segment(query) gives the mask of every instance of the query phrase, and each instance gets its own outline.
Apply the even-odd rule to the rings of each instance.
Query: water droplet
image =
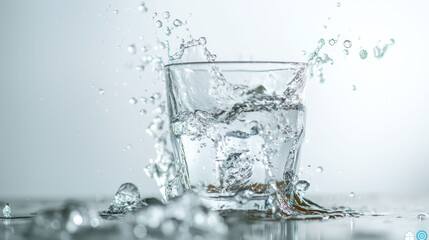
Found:
[[[318,44],[319,42],[319,46],[323,46],[325,43],[325,41],[322,37],[320,40],[319,38]]]
[[[145,3],[141,3],[138,8],[138,12],[139,11],[144,13],[148,11],[148,9],[145,5]]]
[[[207,41],[205,37],[200,37],[198,41],[200,43],[198,44],[204,45],[208,42]]]
[[[132,149],[132,145],[130,144],[129,144],[125,146],[123,150],[125,152],[126,151],[130,151]]]
[[[2,210],[3,215],[5,218],[9,218],[12,217],[11,214],[11,208],[9,204],[7,202],[6,204]]]
[[[129,99],[129,103],[133,105],[137,104],[138,100],[135,98],[133,97]]]
[[[178,19],[176,19],[173,21],[173,25],[176,27],[180,27],[179,26],[183,25],[182,21]]]
[[[343,44],[345,48],[350,48],[352,46],[352,42],[349,40],[345,40]]]
[[[316,168],[316,172],[320,172],[319,173],[323,172],[324,168],[323,170],[323,167],[320,166]]]
[[[327,29],[327,26],[325,25],[322,27],[325,29]]]
[[[137,65],[136,68],[136,70],[140,71],[144,71],[145,67],[144,65]]]
[[[104,89],[100,88],[99,87],[98,91],[100,95],[104,95],[105,91]]]
[[[419,220],[423,220],[428,218],[429,216],[429,215],[425,213],[421,213],[417,215],[417,217]]]
[[[302,55],[306,56],[305,55],[308,53],[304,50],[302,50]]]
[[[113,10],[115,11],[112,13],[117,14],[120,12],[118,10]]]
[[[156,25],[159,29],[160,28],[163,26],[162,21],[158,20],[156,21]]]
[[[337,7],[341,7],[341,3],[339,2],[337,2]]]
[[[163,14],[163,16],[165,19],[169,19],[170,17],[170,13],[167,11],[166,10]]]
[[[137,50],[135,45],[134,44],[130,44],[132,45],[129,45],[128,50],[129,53],[134,54],[135,54]]]
[[[344,55],[349,55],[349,50],[345,49],[343,51]]]
[[[392,37],[390,40],[390,45],[394,45],[395,43],[395,41]]]
[[[157,12],[154,12],[152,16],[152,20],[153,19],[158,15]]]
[[[140,112],[141,115],[143,115],[147,114],[147,110],[145,109],[141,109]]]
[[[356,86],[354,85],[352,85],[353,91],[356,91]]]
[[[364,60],[365,59],[367,58],[368,54],[366,50],[361,50],[359,53],[360,58]]]
[[[355,197],[355,193],[354,192],[350,192],[349,195],[352,199],[353,198]]]
[[[165,30],[165,34],[168,36],[172,35],[171,34],[171,30],[168,26]]]
[[[330,38],[329,43],[331,46],[335,45],[336,41],[335,39],[331,39]]]

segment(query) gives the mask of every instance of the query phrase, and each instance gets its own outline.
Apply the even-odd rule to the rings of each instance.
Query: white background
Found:
[[[428,4],[424,1],[341,1],[341,7],[337,7],[337,1],[225,1],[145,1],[150,11],[144,14],[137,10],[140,1],[48,1],[0,0],[0,200],[13,197],[95,197],[103,195],[112,196],[121,183],[129,181],[138,184],[145,195],[158,195],[155,183],[145,175],[142,169],[154,155],[153,142],[144,131],[152,116],[151,107],[139,102],[136,106],[128,103],[130,97],[148,96],[155,91],[164,91],[149,69],[141,73],[127,66],[138,63],[141,51],[134,56],[126,51],[131,43],[140,47],[154,42],[154,24],[151,18],[152,12],[169,10],[173,18],[188,19],[190,29],[195,36],[206,36],[211,51],[218,55],[218,60],[274,60],[301,61],[306,60],[301,51],[314,49],[319,38],[336,38],[340,33],[339,44],[324,48],[334,57],[335,65],[325,67],[326,83],[310,80],[308,96],[307,135],[302,154],[303,178],[311,181],[310,193],[345,194],[353,190],[358,196],[370,193],[390,193],[427,194],[429,149],[427,139],[429,135],[428,116],[429,101],[428,88]],[[386,42],[393,37],[396,42],[381,60],[373,58],[372,50],[378,40]],[[353,42],[350,55],[344,59],[342,43],[347,38]],[[367,49],[370,56],[365,60],[358,59],[359,48]],[[144,107],[150,112],[143,117],[138,111]],[[125,153],[122,148],[131,143],[133,148]],[[321,174],[315,171],[317,165],[325,168]],[[98,94],[98,88],[106,89],[104,95]],[[356,91],[351,90],[354,83]]]

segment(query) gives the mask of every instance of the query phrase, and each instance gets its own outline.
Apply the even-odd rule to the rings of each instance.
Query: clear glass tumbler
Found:
[[[176,176],[166,189],[167,197],[174,197],[189,189],[194,191],[214,209],[257,210],[267,210],[267,199],[275,191],[286,187],[294,177],[298,167],[298,157],[305,130],[305,104],[307,73],[307,64],[295,62],[204,62],[178,63],[165,66],[168,108],[172,143],[174,151]]]

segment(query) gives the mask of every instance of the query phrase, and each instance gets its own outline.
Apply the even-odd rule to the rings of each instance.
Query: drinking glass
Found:
[[[175,175],[166,190],[167,198],[176,196],[187,190],[195,191],[212,209],[256,210],[265,211],[269,206],[268,199],[274,192],[287,187],[294,178],[299,164],[299,154],[305,131],[305,102],[308,64],[299,62],[224,61],[222,62],[193,62],[169,64],[165,66],[167,98],[171,140],[173,146]]]

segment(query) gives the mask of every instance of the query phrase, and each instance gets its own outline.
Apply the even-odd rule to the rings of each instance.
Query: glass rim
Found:
[[[299,65],[304,67],[308,67],[308,63],[304,62],[298,62],[278,61],[216,61],[212,62],[204,61],[198,61],[196,62],[188,62],[172,63],[166,64],[164,67],[180,66],[185,65],[190,65],[219,64],[275,64],[294,65]]]

